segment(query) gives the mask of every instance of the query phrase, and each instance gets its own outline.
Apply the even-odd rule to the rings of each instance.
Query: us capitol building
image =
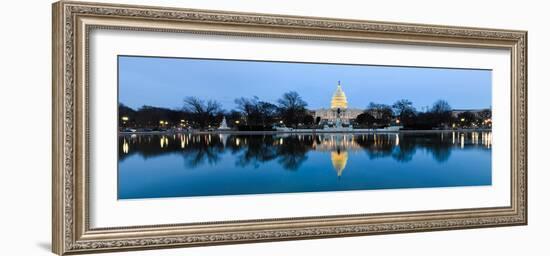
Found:
[[[339,80],[336,90],[333,95],[331,100],[331,104],[329,109],[319,109],[314,111],[314,120],[320,125],[327,127],[340,127],[343,125],[350,125],[351,121],[357,118],[357,116],[364,112],[360,109],[348,108],[347,98],[345,94]]]

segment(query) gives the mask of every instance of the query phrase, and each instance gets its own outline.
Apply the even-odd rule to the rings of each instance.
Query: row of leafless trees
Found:
[[[195,97],[188,97],[183,100],[183,107],[179,110],[174,110],[149,106],[144,106],[136,111],[121,104],[119,108],[119,116],[125,117],[125,121],[121,119],[121,127],[129,126],[140,127],[171,127],[179,125],[201,129],[218,126],[225,115],[228,125],[242,129],[258,130],[269,129],[275,124],[284,125],[288,127],[314,127],[320,120],[314,120],[312,112],[307,109],[307,104],[297,92],[291,91],[283,94],[274,104],[255,97],[247,98],[243,97],[235,99],[236,109],[229,111],[224,111],[221,104],[214,100],[205,100]],[[355,119],[353,125],[359,127],[384,127],[396,122],[410,129],[431,129],[439,127],[450,127],[453,123],[463,128],[473,125],[480,126],[487,125],[486,120],[491,117],[490,108],[484,112],[474,114],[466,111],[457,116],[452,114],[452,109],[448,102],[441,100],[436,101],[430,108],[424,111],[417,111],[410,100],[402,99],[391,105],[370,103],[362,114]]]
[[[405,99],[396,101],[393,105],[371,103],[364,113],[360,114],[355,121],[356,125],[363,127],[382,127],[387,126],[393,123],[397,123],[403,126],[407,129],[423,129],[446,128],[474,128],[489,128],[491,125],[491,117],[492,113],[490,108],[480,111],[463,111],[457,115],[453,115],[453,110],[449,103],[443,100],[438,100],[429,108],[424,111],[419,111],[414,108],[413,103]]]
[[[283,94],[276,104],[260,100],[258,97],[247,98],[243,97],[235,99],[235,103],[238,109],[226,113],[230,122],[236,125],[257,127],[262,129],[269,128],[277,121],[281,122],[285,125],[295,127],[313,122],[313,118],[306,108],[307,104],[297,92],[291,91]],[[218,102],[210,100],[206,101],[195,97],[188,97],[184,99],[184,105],[183,110],[194,115],[194,121],[200,128],[204,128],[218,115],[223,112],[221,106]],[[237,125],[236,121],[240,121]]]

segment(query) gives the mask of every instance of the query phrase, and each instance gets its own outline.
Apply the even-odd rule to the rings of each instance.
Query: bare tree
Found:
[[[247,125],[261,125],[264,127],[272,122],[276,115],[277,110],[277,106],[268,102],[260,101],[258,97],[254,96],[253,98],[246,98],[242,97],[235,100],[235,104],[237,105],[237,109],[242,112],[242,113],[246,118]]]
[[[367,113],[375,118],[375,123],[379,126],[386,126],[390,125],[391,120],[393,116],[393,112],[392,108],[388,105],[383,104],[379,104],[371,102],[368,107],[365,111]]]
[[[407,124],[407,125],[413,122],[415,118],[416,113],[416,109],[413,107],[413,103],[410,101],[406,99],[402,99],[397,101],[392,105],[392,107],[395,113],[399,118],[403,125]]]
[[[258,97],[254,96],[253,98],[245,98],[243,97],[235,99],[235,104],[237,105],[237,109],[244,115],[246,122],[247,125],[255,124],[257,120],[258,118],[259,120],[258,113],[258,101],[259,101]]]
[[[437,100],[433,105],[430,111],[430,112],[435,113],[441,113],[450,112],[452,109],[450,105],[447,101],[443,100]]]
[[[355,122],[358,126],[363,127],[371,128],[375,122],[376,120],[376,118],[369,113],[367,112],[363,112],[356,117]]]
[[[205,101],[200,99],[196,97],[188,97],[184,99],[184,110],[193,114],[196,124],[202,129],[206,128],[214,119],[215,115],[219,114],[222,110],[219,102],[211,100]]]
[[[492,112],[490,108],[489,109],[485,109],[480,112],[479,114],[480,118],[484,119],[488,119],[492,117]]]
[[[443,100],[437,100],[433,105],[430,111],[436,124],[436,125],[441,126],[449,125],[451,123],[452,119],[452,109],[450,105],[447,101]]]
[[[260,114],[260,118],[261,122],[264,127],[267,125],[272,123],[277,115],[278,110],[277,106],[273,104],[268,102],[260,101],[258,104],[258,111]]]
[[[415,111],[414,107],[412,102],[406,99],[402,99],[397,101],[392,105],[392,107],[396,115],[402,117],[402,116],[410,113],[414,113]]]
[[[301,122],[302,122],[307,113],[306,108],[307,104],[301,97],[298,93],[294,91],[289,91],[291,92],[284,93],[282,97],[278,101],[279,106],[279,110],[283,119],[285,123],[291,125],[295,127]]]

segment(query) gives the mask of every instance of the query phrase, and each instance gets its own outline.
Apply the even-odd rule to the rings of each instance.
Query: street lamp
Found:
[[[125,126],[129,119],[127,116],[122,116],[121,119],[124,126]]]
[[[240,122],[241,121],[237,120],[236,119],[235,124],[239,124]]]
[[[123,125],[121,126],[126,127],[126,125],[129,119],[127,116],[123,116],[121,117],[122,123]]]
[[[463,122],[465,121],[465,118],[461,118],[460,121]]]

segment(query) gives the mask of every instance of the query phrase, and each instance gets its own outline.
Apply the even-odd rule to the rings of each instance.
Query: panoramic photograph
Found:
[[[492,144],[492,70],[470,69],[289,62],[135,56],[120,55],[118,63],[118,199],[141,199],[175,197],[243,195],[287,193],[326,192],[391,189],[411,189],[474,186],[490,186],[492,182],[491,150]]]

